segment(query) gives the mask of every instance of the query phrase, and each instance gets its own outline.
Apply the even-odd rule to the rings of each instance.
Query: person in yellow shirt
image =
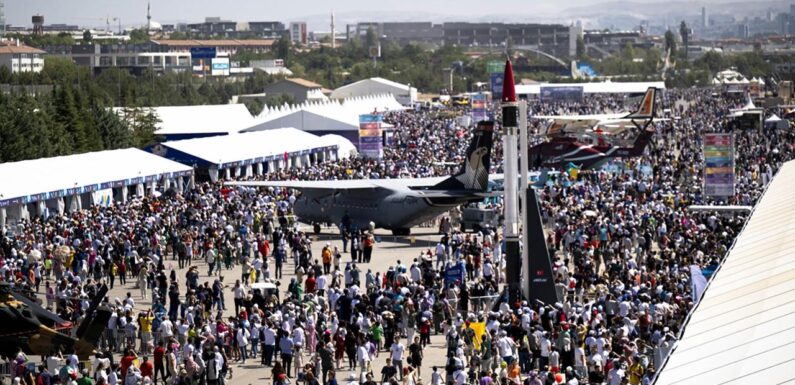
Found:
[[[630,366],[628,371],[629,373],[629,383],[632,385],[640,385],[642,379],[644,374],[645,370],[640,361],[640,359],[636,356],[635,362]]]
[[[141,350],[143,354],[147,354],[151,353],[149,346],[150,341],[152,341],[152,325],[154,317],[152,310],[151,309],[146,313],[140,315],[138,319],[141,333]]]

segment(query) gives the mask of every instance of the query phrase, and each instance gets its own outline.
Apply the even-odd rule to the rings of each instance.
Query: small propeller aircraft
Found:
[[[547,131],[548,140],[531,147],[529,151],[531,164],[536,167],[553,167],[557,168],[572,164],[583,169],[597,168],[612,158],[626,158],[641,156],[655,131],[652,124],[655,118],[656,96],[657,88],[649,88],[644,96],[637,111],[627,114],[621,114],[619,118],[614,114],[566,116],[535,116],[535,118],[553,120]],[[627,141],[627,137],[634,135],[634,140]]]

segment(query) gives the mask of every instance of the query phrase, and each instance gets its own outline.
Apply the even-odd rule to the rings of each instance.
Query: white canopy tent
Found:
[[[99,192],[106,193],[101,198],[105,204],[125,200],[128,193],[125,187],[134,186],[138,195],[145,194],[144,187],[154,191],[160,183],[169,186],[185,186],[194,170],[190,167],[135,148],[124,149],[97,152],[0,164],[0,191],[0,217],[0,222],[4,222],[6,218],[21,219],[30,214],[29,209],[35,210],[37,215],[55,211],[74,210],[97,202]]]
[[[378,77],[365,79],[339,87],[332,92],[330,97],[334,99],[338,99],[388,94],[394,95],[396,100],[403,105],[408,105],[417,100],[417,89],[406,84],[399,83],[386,79]]]
[[[789,126],[789,122],[786,120],[781,118],[774,114],[766,119],[764,123],[766,128],[775,129],[787,129]]]
[[[167,142],[161,143],[166,157],[197,165],[200,168],[207,168],[211,180],[216,180],[220,178],[247,177],[283,168],[303,166],[337,158],[337,143],[291,127],[254,132]],[[219,174],[223,170],[223,175]]]
[[[254,118],[244,104],[225,104],[219,105],[169,106],[153,107],[149,108],[159,120],[155,134],[165,136],[167,140],[187,139],[191,138],[218,135],[225,135],[238,132],[254,123]],[[116,112],[121,115],[126,111],[122,108],[114,108]]]

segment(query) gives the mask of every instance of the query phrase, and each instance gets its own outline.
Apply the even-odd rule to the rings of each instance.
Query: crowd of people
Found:
[[[609,168],[572,174],[562,172],[548,181],[539,194],[559,302],[549,304],[500,301],[505,281],[505,261],[500,229],[487,229],[467,234],[448,224],[437,245],[379,270],[366,267],[380,254],[375,236],[369,228],[348,233],[319,247],[290,215],[296,192],[286,189],[231,188],[204,182],[185,192],[131,198],[128,202],[9,225],[0,241],[0,274],[5,282],[34,291],[46,308],[79,325],[92,298],[103,284],[126,294],[103,298],[113,313],[90,364],[80,363],[73,352],[54,351],[37,366],[21,353],[11,364],[11,376],[26,384],[229,384],[234,369],[267,370],[273,385],[301,382],[307,385],[431,384],[648,384],[654,377],[695,302],[690,276],[693,264],[707,275],[717,267],[744,223],[745,216],[688,212],[687,205],[709,203],[716,199],[702,195],[703,134],[724,131],[733,101],[696,90],[667,90],[661,103],[672,108],[678,119],[657,123],[657,133],[645,156],[613,163]],[[354,158],[268,174],[271,179],[328,179],[444,176],[460,161],[470,136],[453,118],[431,110],[389,113],[386,120],[395,126],[393,141],[381,161]],[[737,185],[735,195],[724,199],[727,204],[753,205],[782,162],[793,158],[794,135],[787,131],[735,131]],[[584,102],[530,103],[531,115],[554,113],[593,113],[626,109],[623,97],[590,97]],[[424,357],[434,342],[445,350],[444,364],[430,367]],[[493,150],[493,171],[500,171],[501,150]],[[336,374],[348,370],[347,381]],[[234,300],[226,304],[225,292]]]

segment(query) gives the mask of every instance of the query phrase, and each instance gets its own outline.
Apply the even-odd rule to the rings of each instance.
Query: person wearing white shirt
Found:
[[[263,325],[262,330],[262,338],[263,352],[262,361],[263,365],[267,366],[271,366],[273,354],[275,350],[276,338],[276,334],[274,329],[268,324]]]
[[[454,372],[453,376],[454,382],[455,380],[455,385],[465,385],[467,382],[467,373],[463,369],[459,369]]]
[[[323,296],[327,282],[327,277],[324,275],[319,275],[316,279],[316,287],[319,296]]]
[[[510,365],[510,364],[514,359],[513,355],[513,351],[517,344],[509,337],[504,332],[501,332],[502,336],[498,341],[497,345],[500,354],[503,360]]]
[[[370,360],[371,360],[367,344],[363,343],[357,349],[357,360],[360,367],[360,375],[370,371]]]
[[[173,323],[170,321],[168,316],[166,315],[164,320],[161,324],[158,330],[160,331],[161,337],[161,341],[166,341],[166,343],[169,339],[169,338],[173,336]]]
[[[305,339],[304,331],[300,324],[296,323],[294,328],[292,332],[292,340],[294,349],[293,358],[294,363],[295,373],[299,373],[303,368],[302,350],[304,345]]]
[[[403,368],[402,357],[405,351],[405,347],[400,341],[399,337],[396,336],[394,342],[390,348],[391,355],[391,359],[398,372],[400,375],[401,382],[403,378]]]
[[[419,267],[415,262],[411,267],[410,272],[411,280],[416,283],[420,282],[421,278],[421,271]]]

